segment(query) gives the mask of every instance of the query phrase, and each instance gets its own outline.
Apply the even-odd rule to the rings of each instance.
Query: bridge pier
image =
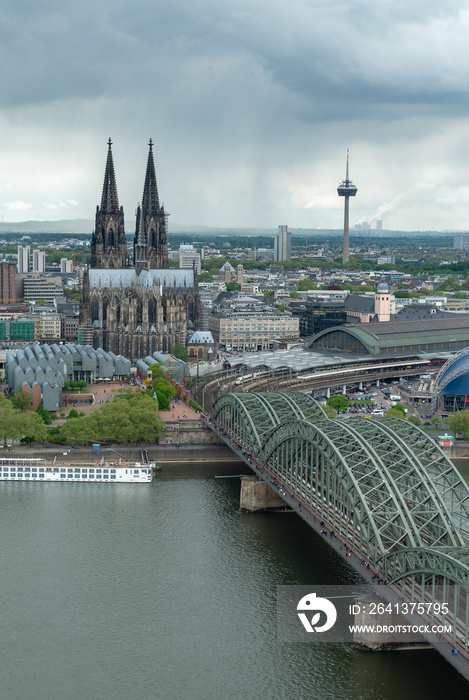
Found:
[[[419,632],[404,632],[400,631],[404,625],[407,629],[411,623],[404,617],[393,610],[382,612],[378,614],[370,614],[370,610],[377,610],[371,604],[377,605],[381,604],[388,608],[388,603],[378,596],[373,594],[356,599],[356,609],[354,620],[354,625],[373,627],[373,631],[353,631],[353,647],[360,649],[375,651],[420,650],[433,648]]]
[[[359,383],[359,390],[362,391],[363,389],[363,383],[361,380]]]
[[[346,395],[347,391],[347,385],[344,384],[342,390],[342,394],[345,395]]]
[[[330,398],[331,392],[330,387],[327,387],[326,390],[326,398]]]
[[[251,512],[273,510],[290,510],[278,493],[265,482],[255,476],[243,476],[241,479],[240,504],[240,510],[244,512]]]

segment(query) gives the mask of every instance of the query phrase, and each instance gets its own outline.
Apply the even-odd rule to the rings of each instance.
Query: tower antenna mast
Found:
[[[355,196],[357,192],[357,188],[349,178],[349,149],[347,149],[346,162],[346,179],[340,183],[337,190],[340,197],[344,197],[344,222],[343,245],[343,250],[342,259],[343,265],[349,261],[349,198]]]

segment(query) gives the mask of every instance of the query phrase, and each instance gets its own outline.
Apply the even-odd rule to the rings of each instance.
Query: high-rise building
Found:
[[[73,273],[73,261],[69,259],[65,258],[61,258],[60,261],[61,273],[63,274],[67,273],[68,274]]]
[[[291,234],[288,230],[287,225],[279,225],[279,231],[274,241],[274,261],[276,262],[287,261],[291,260]]]
[[[179,248],[179,269],[192,269],[195,264],[196,273],[200,275],[201,269],[201,257],[199,252],[195,249],[193,245],[187,244],[188,245],[181,244]]]
[[[454,236],[454,249],[465,250],[469,249],[469,234],[461,234]]]
[[[14,263],[6,262],[0,262],[0,302],[4,304],[12,304],[16,302],[16,272]]]
[[[43,251],[35,250],[33,252],[33,272],[45,273],[45,254]]]
[[[29,272],[30,256],[30,246],[18,246],[17,251],[17,273],[25,273]]]

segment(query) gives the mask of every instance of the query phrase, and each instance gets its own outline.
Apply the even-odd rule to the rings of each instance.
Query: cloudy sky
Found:
[[[469,0],[185,0],[41,0],[4,0],[0,26],[1,85],[0,96],[0,210],[3,221],[92,218],[100,198],[108,140],[111,136],[120,201],[129,220],[141,196],[149,139],[153,137],[160,196],[174,223],[206,226],[275,228],[282,223],[292,228],[341,227],[343,204],[335,190],[345,174],[345,149],[350,148],[351,176],[359,191],[351,206],[351,223],[382,218],[385,229],[468,230],[469,220]]]

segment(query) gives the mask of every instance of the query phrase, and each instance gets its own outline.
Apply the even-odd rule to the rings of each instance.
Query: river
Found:
[[[200,464],[166,466],[151,485],[1,483],[1,577],[0,696],[8,700],[269,700],[435,700],[448,697],[469,698],[469,684],[433,651],[389,653],[358,652],[340,644],[287,644],[276,640],[276,585],[352,583],[357,576],[295,514],[239,514],[239,479],[214,479],[215,475],[237,474],[241,467],[226,463],[222,465]]]

